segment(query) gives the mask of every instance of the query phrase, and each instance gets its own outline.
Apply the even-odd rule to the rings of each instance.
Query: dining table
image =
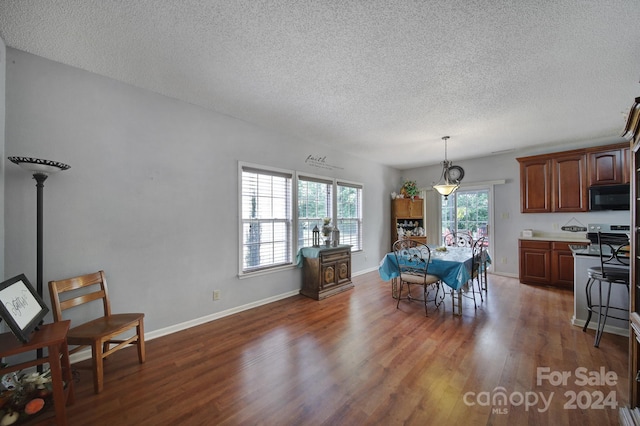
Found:
[[[462,315],[462,294],[467,290],[467,286],[471,279],[472,268],[473,264],[473,249],[469,247],[446,247],[446,251],[436,250],[437,246],[428,245],[431,251],[431,255],[427,269],[429,274],[438,276],[445,285],[450,288],[454,307],[454,314]],[[398,289],[397,280],[399,276],[398,262],[395,253],[391,252],[386,254],[379,264],[378,272],[381,278],[386,281],[391,281],[392,287],[392,296],[396,299]],[[486,261],[489,265],[490,259],[486,253]]]

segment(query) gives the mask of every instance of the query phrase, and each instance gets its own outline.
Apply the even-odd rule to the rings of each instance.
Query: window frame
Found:
[[[335,224],[338,220],[338,186],[354,187],[360,191],[359,201],[360,207],[360,213],[357,219],[359,228],[358,239],[361,247],[352,246],[352,253],[362,251],[364,246],[363,235],[364,220],[363,215],[364,187],[362,183],[287,169],[277,168],[258,164],[238,161],[238,194],[238,239],[239,243],[238,254],[238,274],[239,278],[251,277],[279,271],[296,267],[296,256],[300,248],[299,243],[300,236],[298,231],[299,225],[298,190],[299,180],[305,180],[323,183],[331,186],[331,221]],[[263,267],[244,271],[244,241],[243,236],[244,226],[243,209],[243,173],[246,168],[256,171],[290,176],[291,182],[290,206],[291,224],[288,244],[291,249],[291,260],[284,264]]]
[[[356,218],[358,225],[358,232],[357,239],[359,243],[359,247],[352,245],[352,252],[358,252],[363,250],[363,228],[364,220],[363,216],[364,208],[364,185],[360,183],[344,180],[337,179],[335,182],[335,212],[334,216],[337,223],[341,220],[338,216],[338,200],[339,192],[338,188],[341,186],[355,188],[359,191],[359,213]],[[342,230],[339,225],[340,235],[340,241],[343,242],[343,237]],[[353,218],[348,218],[349,220],[353,220]]]
[[[238,269],[240,277],[254,276],[273,271],[292,268],[295,263],[295,254],[297,250],[292,240],[293,231],[295,228],[294,207],[295,197],[294,185],[295,181],[295,172],[290,170],[271,167],[243,162],[239,162],[238,169],[238,183],[239,187],[238,208],[238,240],[239,244],[238,253]],[[270,265],[248,270],[244,270],[244,230],[243,205],[244,190],[243,185],[243,174],[246,169],[252,170],[266,174],[285,176],[290,179],[290,183],[289,187],[290,197],[288,201],[289,209],[289,227],[287,240],[286,242],[289,248],[289,255],[285,262],[275,265]],[[285,217],[276,221],[288,221]]]
[[[301,172],[297,172],[295,178],[296,198],[296,202],[295,206],[296,210],[294,214],[296,221],[295,227],[296,233],[295,237],[296,249],[297,251],[300,247],[298,245],[301,240],[301,236],[299,233],[300,225],[299,198],[299,182],[303,181],[319,183],[325,185],[330,186],[330,191],[329,210],[326,217],[331,217],[332,224],[335,216],[336,204],[335,183],[335,179],[325,177]],[[323,218],[318,216],[316,224],[321,231]],[[302,238],[303,243],[304,245],[304,238]]]

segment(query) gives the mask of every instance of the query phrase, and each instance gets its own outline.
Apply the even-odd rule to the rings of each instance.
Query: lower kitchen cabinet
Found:
[[[569,247],[570,244],[585,244],[568,242],[533,240],[527,240],[519,239],[519,278],[520,282],[526,284],[543,285],[569,289],[573,289],[574,281],[574,261],[572,253]]]

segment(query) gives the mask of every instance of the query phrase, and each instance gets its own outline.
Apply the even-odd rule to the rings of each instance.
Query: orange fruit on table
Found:
[[[45,401],[41,398],[35,398],[27,403],[24,410],[26,414],[30,415],[38,412],[44,407]]]

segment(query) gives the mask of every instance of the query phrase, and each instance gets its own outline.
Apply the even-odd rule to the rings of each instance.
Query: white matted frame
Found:
[[[24,274],[19,275],[0,283],[0,318],[6,321],[10,329],[19,340],[25,343],[28,342],[31,334],[36,328],[49,311],[49,309],[41,298],[36,292]]]

